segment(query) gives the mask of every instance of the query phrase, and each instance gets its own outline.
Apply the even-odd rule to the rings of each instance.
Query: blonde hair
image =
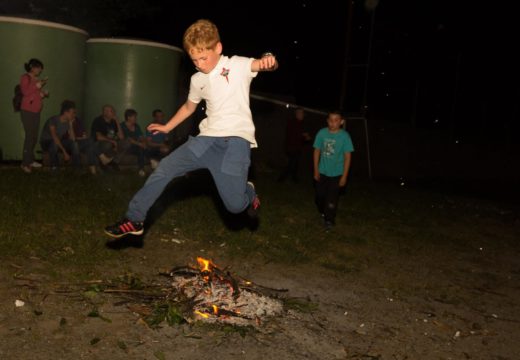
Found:
[[[207,50],[214,49],[216,45],[220,42],[220,38],[218,30],[215,24],[208,20],[204,19],[200,19],[191,25],[185,32],[183,38],[183,48],[190,54]]]

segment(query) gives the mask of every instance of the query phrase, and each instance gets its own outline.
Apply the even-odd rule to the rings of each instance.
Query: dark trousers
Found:
[[[37,143],[38,139],[38,135],[40,123],[40,112],[36,113],[23,110],[21,110],[21,119],[23,126],[25,134],[23,149],[22,166],[30,166],[34,161],[34,149]]]
[[[141,147],[134,144],[131,144],[128,150],[129,153],[136,156],[137,157],[138,169],[143,169],[145,164],[145,151],[146,150]]]
[[[62,139],[61,142],[66,151],[70,154],[73,166],[77,167],[81,167],[81,153],[86,154],[87,158],[87,165],[95,165],[96,161],[91,144],[90,140],[86,139],[77,141],[73,141],[69,139]],[[47,140],[45,141],[41,141],[40,145],[43,151],[49,152],[50,167],[59,167],[59,159],[58,154],[60,150],[59,148],[53,140]]]
[[[119,164],[121,160],[128,152],[130,148],[131,143],[127,139],[117,141],[117,152],[113,147],[112,143],[107,141],[95,141],[93,144],[94,150],[93,150],[96,157],[104,153],[108,157],[113,158],[115,163]]]
[[[40,141],[40,145],[43,151],[47,151],[49,154],[49,162],[51,167],[58,167],[59,165],[58,153],[60,149],[53,140],[47,140],[45,141]],[[65,149],[69,154],[72,160],[72,163],[79,166],[79,159],[80,161],[79,153],[79,149],[76,143],[69,139],[62,139],[61,143]]]
[[[81,166],[81,158],[79,154],[86,154],[87,158],[87,165],[90,166],[97,165],[98,160],[94,150],[93,141],[89,138],[84,139],[80,139],[73,142],[73,146],[77,149],[73,149],[72,154],[77,153],[78,156],[72,158],[73,165],[77,166]]]
[[[316,184],[316,194],[315,201],[317,206],[320,213],[324,215],[325,221],[329,221],[334,223],[337,211],[338,202],[339,198],[339,189],[340,191],[339,183],[341,176],[330,177],[320,174],[320,180]]]

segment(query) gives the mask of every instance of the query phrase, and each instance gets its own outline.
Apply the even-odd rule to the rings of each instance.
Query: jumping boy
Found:
[[[247,181],[248,170],[250,163],[250,148],[257,146],[255,138],[255,129],[249,104],[249,90],[252,79],[261,71],[272,71],[277,69],[278,64],[274,54],[264,53],[260,59],[249,58],[237,56],[229,57],[222,55],[223,48],[217,28],[212,22],[203,19],[197,21],[186,30],[183,37],[183,46],[198,71],[191,78],[188,99],[178,110],[174,116],[164,125],[155,123],[148,126],[148,130],[152,132],[168,133],[193,113],[202,100],[206,100],[206,117],[199,125],[200,134],[195,137],[190,137],[188,141],[160,161],[159,165],[149,177],[144,185],[134,196],[130,202],[125,217],[114,224],[105,228],[105,232],[112,237],[119,238],[128,234],[141,235],[144,231],[144,221],[148,211],[172,179],[182,176],[188,172],[204,168],[210,171],[225,206],[232,213],[240,213],[246,210],[249,216],[255,217],[260,203],[252,183]]]
[[[333,111],[328,114],[327,121],[327,127],[321,129],[317,134],[313,145],[314,149],[313,159],[314,169],[314,179],[316,182],[316,204],[320,213],[324,220],[325,227],[328,231],[335,224],[335,220],[339,197],[339,188],[345,186],[347,181],[351,160],[351,154],[354,150],[352,142],[349,133],[341,128],[344,123],[344,119],[340,111]]]

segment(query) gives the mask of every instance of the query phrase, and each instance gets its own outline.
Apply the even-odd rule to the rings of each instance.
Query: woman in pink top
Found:
[[[38,79],[43,69],[43,64],[40,60],[32,58],[24,66],[26,73],[21,76],[20,81],[20,85],[23,96],[21,104],[21,118],[25,133],[25,137],[23,149],[22,170],[27,173],[31,173],[31,169],[35,167],[41,167],[42,165],[34,160],[34,149],[37,143],[40,123],[40,114],[42,107],[42,99],[49,94],[43,89],[48,79]]]

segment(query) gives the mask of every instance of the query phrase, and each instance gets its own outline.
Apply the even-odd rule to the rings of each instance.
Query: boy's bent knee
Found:
[[[248,204],[248,203],[243,200],[239,200],[241,201],[237,201],[229,202],[229,201],[224,203],[225,206],[228,211],[234,214],[238,214],[242,212],[247,208]]]

